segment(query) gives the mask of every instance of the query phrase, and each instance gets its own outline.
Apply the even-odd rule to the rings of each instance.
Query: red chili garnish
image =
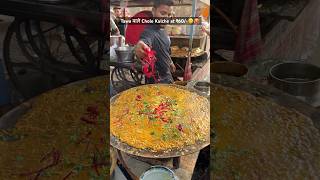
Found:
[[[105,139],[104,138],[100,138],[100,142],[101,144],[105,144]]]
[[[169,118],[167,117],[162,117],[162,121],[167,123],[168,121],[169,123]]]
[[[88,117],[81,117],[80,120],[83,121],[88,124],[96,124],[96,122],[94,121],[89,120]]]
[[[98,106],[94,105],[90,105],[92,106],[88,106],[86,110],[87,110],[87,113],[85,113],[85,116],[81,117],[80,120],[87,123],[88,124],[97,124],[97,120],[99,115]]]
[[[143,98],[142,97],[141,95],[137,95],[136,98],[137,101],[139,101]]]
[[[178,124],[177,127],[178,130],[182,132],[183,132],[183,129],[181,124]]]
[[[165,111],[166,113],[169,109],[168,105],[169,106],[167,103],[160,103],[160,105],[154,109],[153,114],[157,115],[154,117],[158,118],[162,118],[160,119],[164,122],[168,122],[168,118],[164,117],[163,118]]]
[[[98,107],[94,105],[92,106],[87,107],[87,112],[91,114],[95,114],[98,115],[99,114],[98,109]]]
[[[98,160],[96,154],[94,154],[92,166],[94,169],[97,175],[100,176],[100,175],[97,164],[98,164]]]
[[[90,140],[89,137],[92,133],[91,131],[88,131],[87,134],[78,141],[77,144],[79,144],[87,140]]]
[[[61,156],[60,152],[57,150],[53,149],[40,160],[41,161],[48,159],[48,157],[52,157],[52,162],[48,165],[44,167],[34,171],[26,173],[21,173],[18,175],[23,176],[30,176],[34,174],[37,175],[32,179],[38,179],[41,174],[46,170],[57,165],[58,164],[59,164]]]
[[[73,168],[70,172],[69,170],[69,172],[65,177],[64,175],[63,180],[65,180],[69,178],[73,173]]]

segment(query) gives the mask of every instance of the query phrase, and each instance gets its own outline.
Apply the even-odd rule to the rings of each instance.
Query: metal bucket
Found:
[[[142,180],[178,180],[178,179],[172,170],[164,166],[153,166],[150,168],[145,172],[141,175],[139,179]]]
[[[281,90],[299,98],[303,100],[312,105],[318,106],[316,101],[318,101],[320,88],[320,68],[314,65],[309,64],[300,62],[285,62],[283,63],[277,64],[270,68],[269,74],[268,83]]]
[[[133,49],[135,48],[128,46],[121,46],[123,47],[119,47],[115,49],[117,55],[118,61],[119,62],[133,62],[134,58],[134,57]]]

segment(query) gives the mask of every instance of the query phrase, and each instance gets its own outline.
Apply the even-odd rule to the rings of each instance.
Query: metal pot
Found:
[[[119,47],[115,49],[118,59],[119,62],[133,62],[134,58],[133,48],[134,50],[134,48],[130,46],[121,46],[123,47]]]
[[[313,104],[315,100],[319,96],[320,86],[320,68],[314,65],[309,64],[300,62],[286,62],[277,64],[270,68],[268,82],[275,87],[283,91],[295,96],[300,97],[300,99],[307,101],[309,103]]]

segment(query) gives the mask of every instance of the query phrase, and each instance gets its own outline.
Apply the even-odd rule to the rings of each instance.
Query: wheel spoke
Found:
[[[36,65],[35,67],[35,64],[31,63],[19,62],[20,63],[15,62],[11,62],[10,64],[12,67],[21,68],[36,69],[40,70],[39,69]]]
[[[41,29],[39,33],[38,31],[37,34],[33,35],[33,33],[31,37],[33,37],[31,38],[37,37],[41,34],[45,34],[50,31],[59,27],[60,26],[62,25],[56,25],[48,29],[42,31]]]

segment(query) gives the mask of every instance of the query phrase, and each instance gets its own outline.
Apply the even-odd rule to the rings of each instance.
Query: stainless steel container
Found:
[[[172,170],[164,166],[152,166],[152,167],[142,174],[139,179],[142,180],[178,180],[178,178],[177,178]]]
[[[125,43],[125,38],[121,35],[118,35],[114,36],[110,36],[110,46],[117,45],[115,46],[120,47],[124,45]]]
[[[301,99],[314,106],[319,106],[320,84],[320,68],[314,65],[309,64],[301,62],[286,62],[277,64],[270,68],[268,82],[275,87],[281,90],[297,97]]]
[[[134,48],[130,46],[121,46],[123,47],[119,47],[115,49],[117,56],[118,62],[133,62],[134,60],[134,54],[133,52]]]

